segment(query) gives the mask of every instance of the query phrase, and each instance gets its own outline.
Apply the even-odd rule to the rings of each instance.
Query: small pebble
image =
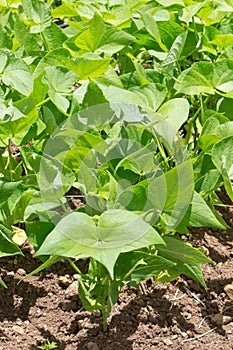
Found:
[[[24,269],[20,268],[17,270],[17,273],[22,276],[26,275],[26,271]]]
[[[163,341],[163,342],[166,346],[170,346],[174,344],[173,343],[172,340],[168,338],[164,338]]]
[[[74,296],[78,294],[78,281],[75,281],[69,285],[65,291],[65,293],[66,297],[70,297]]]
[[[14,274],[14,271],[9,271],[8,273],[7,271],[7,276],[14,276],[15,272]]]
[[[74,274],[73,277],[76,281],[77,280],[80,278],[80,275],[78,274]]]
[[[223,315],[223,325],[230,324],[228,323],[232,322],[233,318],[232,317],[227,315]]]
[[[69,275],[64,275],[66,276],[59,276],[59,283],[60,283],[65,286],[69,286],[71,284],[71,280]]]
[[[224,290],[229,298],[232,300],[233,300],[233,284],[229,284],[224,286]]]
[[[25,334],[24,333],[24,329],[21,327],[17,325],[13,325],[12,328],[13,332],[17,333],[21,335]]]
[[[86,346],[88,350],[99,350],[99,348],[97,344],[93,342],[91,342],[87,343],[87,346]]]
[[[185,332],[181,332],[182,337],[185,338],[187,337],[187,333]]]

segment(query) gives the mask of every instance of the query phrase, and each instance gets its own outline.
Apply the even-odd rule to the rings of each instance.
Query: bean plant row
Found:
[[[213,263],[202,251],[187,243],[190,227],[212,227],[223,230],[228,227],[216,209],[221,203],[218,190],[223,186],[229,198],[233,199],[233,2],[229,0],[139,0],[88,0],[82,1],[0,0],[0,201],[0,257],[23,254],[25,241],[31,245],[41,264],[30,276],[63,259],[67,259],[79,275],[78,293],[86,311],[102,311],[104,330],[107,326],[107,319],[123,285],[136,286],[148,277],[161,282],[174,281],[181,273],[196,280],[206,289],[201,267],[201,263]],[[86,270],[80,270],[79,259],[86,259]],[[1,287],[6,287],[4,280],[0,279]]]

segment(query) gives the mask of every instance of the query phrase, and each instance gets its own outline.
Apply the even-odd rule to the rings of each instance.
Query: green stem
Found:
[[[67,260],[77,273],[81,276],[83,276],[83,274],[77,266],[73,261],[71,258],[67,258]]]
[[[37,104],[36,107],[37,108],[41,106],[50,101],[50,97],[47,98]]]
[[[156,134],[153,128],[153,134],[157,144],[159,151],[161,155],[164,160],[165,163],[167,167],[168,170],[169,168],[169,164],[166,154],[162,145],[158,139]]]
[[[187,134],[185,138],[186,143],[188,143],[192,133],[193,128],[193,124],[197,118],[200,112],[202,107],[200,106],[195,113],[187,122],[188,127]]]
[[[63,200],[59,200],[61,206],[65,213],[67,214],[70,212],[68,210],[62,201]]]
[[[108,327],[107,322],[108,312],[106,312],[105,307],[102,311],[103,321],[103,329],[105,333],[107,330],[107,325]]]
[[[13,181],[12,171],[11,162],[11,149],[10,144],[11,146],[11,141],[12,140],[8,139],[8,160],[9,168],[10,180]]]
[[[187,136],[186,134],[185,140],[186,144],[188,143],[192,133],[194,126],[194,124],[196,120],[197,119],[200,112],[201,112],[202,123],[204,119],[204,104],[205,104],[209,101],[210,97],[211,96],[207,96],[203,103],[202,94],[200,97],[200,105],[196,112],[195,113],[192,117],[188,119],[187,123],[188,127]]]

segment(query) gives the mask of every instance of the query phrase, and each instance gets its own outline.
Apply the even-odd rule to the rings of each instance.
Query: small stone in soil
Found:
[[[225,286],[224,289],[224,290],[229,298],[232,300],[233,300],[233,284],[229,284]]]
[[[20,268],[17,270],[17,273],[22,276],[26,275],[26,271],[24,269]]]
[[[78,281],[73,281],[75,282],[71,283],[65,291],[65,293],[66,297],[70,297],[74,296],[78,294]]]
[[[19,325],[16,325],[12,326],[12,328],[13,332],[17,333],[21,335],[23,335],[25,333],[23,327],[17,326]]]
[[[88,350],[99,350],[99,348],[97,344],[93,342],[91,342],[87,343],[87,346],[86,346]]]
[[[172,340],[168,339],[170,338],[164,338],[163,341],[164,344],[168,346],[174,345],[173,344]]]
[[[15,272],[14,274],[14,271],[9,271],[8,273],[7,271],[7,276],[14,276]]]
[[[68,275],[64,275],[66,276],[59,276],[59,283],[60,283],[65,286],[69,286],[71,283],[70,276]]]

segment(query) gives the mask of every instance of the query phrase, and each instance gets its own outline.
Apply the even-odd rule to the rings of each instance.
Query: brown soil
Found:
[[[0,304],[0,350],[36,350],[46,339],[57,342],[57,349],[77,350],[156,350],[189,350],[193,349],[210,350],[233,350],[233,296],[223,288],[233,282],[233,211],[231,206],[220,210],[231,228],[226,231],[221,231],[210,229],[192,229],[189,238],[194,246],[204,247],[209,257],[215,261],[215,265],[204,265],[203,269],[208,288],[207,292],[197,283],[185,277],[168,284],[154,283],[150,280],[145,282],[138,288],[123,288],[119,298],[119,302],[115,306],[109,321],[109,329],[105,334],[102,329],[102,319],[99,313],[91,314],[84,311],[77,295],[69,295],[66,283],[70,284],[75,278],[73,269],[64,261],[53,266],[41,273],[18,283],[22,278],[22,274],[31,272],[40,262],[32,258],[30,254],[26,253],[24,258],[19,256],[0,260],[0,272],[9,289],[0,288],[1,293]],[[61,277],[66,275],[63,279],[61,284]]]

